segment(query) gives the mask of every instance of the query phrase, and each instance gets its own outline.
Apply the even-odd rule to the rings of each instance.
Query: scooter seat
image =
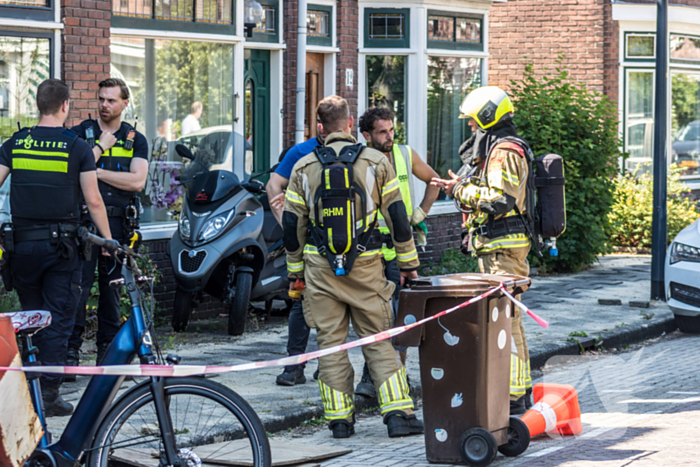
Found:
[[[16,333],[23,333],[30,334],[35,332],[42,328],[49,326],[51,323],[51,315],[50,311],[36,310],[25,311],[6,313],[3,315],[10,318],[14,329]]]

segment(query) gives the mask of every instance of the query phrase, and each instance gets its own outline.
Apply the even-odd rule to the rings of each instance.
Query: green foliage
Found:
[[[448,249],[443,252],[437,265],[430,260],[419,268],[419,276],[431,276],[448,274],[478,272],[479,271],[477,259],[471,256],[464,256],[459,249]]]
[[[583,83],[572,82],[560,56],[557,67],[553,71],[546,69],[544,76],[536,76],[532,62],[527,65],[522,79],[511,81],[511,94],[516,111],[514,119],[520,135],[528,141],[537,157],[549,153],[560,154],[564,161],[566,181],[566,204],[567,228],[557,241],[559,256],[553,258],[544,253],[544,258],[538,258],[532,253],[530,257],[532,265],[556,271],[578,271],[583,267],[596,261],[597,255],[608,252],[607,239],[608,222],[607,217],[613,203],[613,178],[617,173],[621,142],[618,136],[617,111],[615,105],[600,93],[589,91]]]
[[[18,296],[16,291],[8,292],[3,287],[0,292],[0,313],[6,313],[20,311],[21,307]]]
[[[651,236],[653,207],[653,179],[648,172],[640,175],[636,173],[619,177],[614,180],[614,189],[615,203],[608,217],[610,225],[609,237],[611,245],[630,247],[651,247]],[[684,228],[696,220],[700,215],[693,200],[690,196],[691,189],[680,181],[682,169],[674,165],[668,171],[667,186],[667,238],[669,243]]]

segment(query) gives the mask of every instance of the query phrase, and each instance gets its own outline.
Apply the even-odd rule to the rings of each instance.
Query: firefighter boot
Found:
[[[395,410],[385,414],[383,420],[387,427],[388,431],[388,435],[390,438],[414,435],[415,434],[424,434],[424,426],[422,421],[418,420],[414,414],[408,415],[401,411]]]
[[[367,363],[365,362],[362,376],[361,380],[356,387],[354,391],[356,395],[360,395],[369,398],[375,397],[376,393],[373,381],[370,375]]]
[[[516,416],[523,415],[527,410],[526,405],[526,401],[527,395],[525,395],[514,401],[512,399],[510,402],[510,416],[518,415]]]
[[[332,420],[329,425],[329,429],[333,432],[333,438],[339,439],[344,438],[348,438],[355,433],[354,428],[355,421],[355,417],[353,413],[352,422],[344,419],[338,420]]]
[[[73,347],[69,347],[67,353],[66,362],[66,366],[79,366],[80,362],[80,350]],[[63,380],[65,382],[76,382],[77,376],[73,374],[65,374]]]

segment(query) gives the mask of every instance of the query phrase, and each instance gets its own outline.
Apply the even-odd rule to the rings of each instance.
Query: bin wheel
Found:
[[[462,434],[459,442],[460,454],[462,458],[469,466],[476,467],[489,466],[497,454],[497,446],[495,438],[490,431],[480,427],[476,427],[468,430]]]
[[[514,457],[523,453],[529,446],[531,437],[528,426],[518,417],[510,417],[510,421],[508,431],[508,443],[503,445],[499,446],[498,451],[504,455],[510,457]]]

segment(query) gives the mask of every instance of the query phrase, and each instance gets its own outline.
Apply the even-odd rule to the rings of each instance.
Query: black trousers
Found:
[[[287,351],[289,356],[299,355],[305,353],[307,346],[310,333],[310,329],[304,318],[302,301],[298,300],[293,303],[289,316],[288,327],[288,336]],[[397,260],[396,259],[389,261],[385,261],[385,274],[388,280],[394,282],[397,286],[393,296],[394,316],[396,316],[398,309],[398,297],[400,289],[400,273]],[[305,368],[305,363],[300,365]]]
[[[113,340],[120,328],[119,290],[109,287],[110,281],[121,277],[121,265],[111,256],[104,256],[99,246],[93,246],[91,260],[82,262],[82,295],[77,305],[75,316],[75,321],[69,343],[70,348],[80,349],[83,342],[82,336],[86,325],[86,309],[88,300],[94,281],[96,270],[98,275],[98,282],[99,298],[97,312],[98,329],[96,335],[96,345],[108,344]],[[122,218],[109,218],[109,222],[112,238],[122,243],[124,238]]]
[[[73,257],[68,259],[59,253],[59,247],[51,244],[49,240],[18,242],[11,256],[11,269],[13,281],[23,310],[45,310],[51,312],[52,320],[51,325],[34,334],[33,341],[39,351],[38,360],[44,365],[65,365],[69,337],[73,328],[74,315],[80,294],[81,270],[78,257],[77,248],[73,248]],[[63,376],[46,374],[41,377],[42,386],[49,388],[58,388],[62,381]]]

